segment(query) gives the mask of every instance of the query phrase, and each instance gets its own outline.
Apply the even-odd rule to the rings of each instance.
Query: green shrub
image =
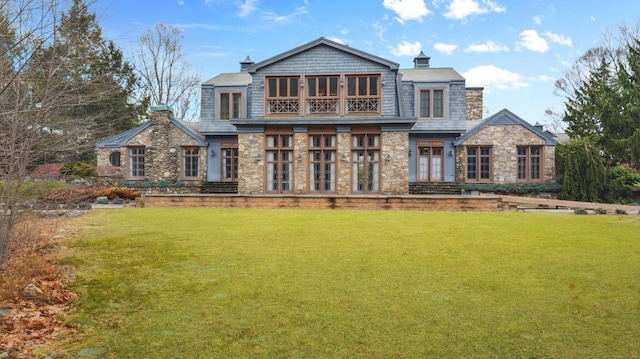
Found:
[[[562,186],[558,183],[554,181],[546,181],[544,182],[509,183],[503,183],[497,184],[493,183],[479,184],[474,184],[468,183],[460,184],[460,188],[468,192],[470,191],[489,192],[503,194],[522,194],[546,192],[555,193],[561,192]]]
[[[87,163],[83,162],[72,162],[64,165],[60,170],[61,175],[68,177],[69,176],[87,177],[92,176],[96,176],[97,172],[95,167]]]
[[[607,214],[607,210],[606,210],[602,208],[597,208],[593,211],[597,214]]]
[[[113,199],[113,204],[122,204],[126,201],[122,198],[117,198]]]
[[[627,215],[627,214],[626,210],[622,209],[616,209],[615,212],[616,214],[623,215]]]
[[[617,166],[607,169],[606,198],[609,202],[629,203],[632,192],[636,188],[636,184],[640,184],[640,174],[634,173],[632,169],[628,167]]]
[[[577,208],[579,209],[575,209],[574,213],[578,215],[584,215],[588,214],[587,210],[583,208]]]
[[[100,198],[96,200],[96,203],[99,204],[109,204],[109,200],[108,199],[103,197],[104,198]]]

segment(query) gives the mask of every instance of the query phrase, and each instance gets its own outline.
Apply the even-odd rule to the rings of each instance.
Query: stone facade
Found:
[[[466,120],[481,120],[483,117],[483,87],[467,87],[466,90]]]
[[[381,176],[382,190],[382,195],[402,195],[408,193],[409,174],[408,165],[408,132],[382,132],[381,140],[382,144],[381,148],[382,152],[382,172]]]
[[[493,161],[492,165],[493,173],[492,183],[510,183],[517,182],[517,147],[531,145],[542,146],[543,150],[543,176],[542,181],[555,180],[555,146],[547,145],[547,141],[521,125],[491,125],[484,128],[477,133],[465,140],[464,146],[491,146]],[[462,145],[457,152],[457,181],[462,182],[466,182],[466,153]]]
[[[263,133],[238,133],[238,150],[239,154],[238,163],[238,177],[242,179],[238,184],[238,193],[247,195],[264,194],[264,180],[265,158],[264,160],[265,137]]]

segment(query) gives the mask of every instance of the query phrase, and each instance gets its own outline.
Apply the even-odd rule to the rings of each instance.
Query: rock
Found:
[[[44,294],[42,290],[33,284],[29,284],[28,286],[24,288],[23,292],[23,296],[27,299],[42,299],[44,298]]]
[[[1,308],[0,309],[0,320],[4,318],[11,312],[12,308],[10,307],[3,307]]]

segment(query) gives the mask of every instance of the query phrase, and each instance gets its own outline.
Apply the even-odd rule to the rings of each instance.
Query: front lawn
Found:
[[[207,209],[149,209],[99,210],[73,220],[78,227],[65,262],[77,266],[79,277],[73,288],[81,297],[67,322],[82,332],[75,342],[59,344],[58,352],[113,358],[293,358],[558,357],[628,357],[640,353],[640,216],[589,216],[519,213],[462,213],[454,212]]]

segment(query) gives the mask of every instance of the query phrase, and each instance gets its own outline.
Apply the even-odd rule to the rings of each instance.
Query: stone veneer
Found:
[[[408,132],[382,132],[381,145],[381,155],[382,159],[381,164],[382,171],[381,175],[382,195],[400,195],[408,193],[408,180],[409,176],[408,161]],[[390,155],[390,160],[387,161],[387,155]]]
[[[145,150],[145,181],[174,183],[178,181],[186,181],[180,175],[182,167],[181,156],[181,147],[192,146],[200,146],[196,140],[176,126],[171,124],[170,119],[173,113],[169,110],[158,110],[153,112],[152,124],[128,141],[127,146],[144,146]],[[111,176],[123,180],[127,179],[128,153],[128,147],[102,148],[98,150],[98,171],[101,176]],[[206,147],[200,147],[199,160],[200,177],[194,182],[201,182],[206,180]],[[119,167],[111,166],[109,159],[110,154],[119,150],[121,157]]]
[[[468,87],[465,92],[466,94],[466,120],[479,120],[483,118],[483,87]]]
[[[517,182],[517,146],[538,145],[543,147],[543,181],[551,180],[555,180],[555,146],[550,146],[546,145],[546,140],[536,135],[522,125],[492,125],[486,127],[466,140],[464,146],[492,146],[493,168],[493,178],[491,182],[496,183],[512,183]],[[458,182],[465,182],[466,178],[466,153],[462,145],[457,150],[457,168],[456,170]]]
[[[265,137],[263,133],[238,133],[238,151],[239,155],[238,160],[238,193],[247,195],[264,194],[264,165],[265,161],[264,154],[264,147]]]
[[[407,150],[408,132],[382,132],[381,139],[381,194],[388,195],[402,195],[408,193],[408,154]],[[265,193],[264,156],[264,133],[239,133],[238,138],[239,157],[238,188],[238,193],[242,195],[256,195]],[[293,167],[293,193],[297,195],[309,194],[308,179],[308,133],[296,132],[294,136]],[[338,132],[337,137],[336,167],[337,173],[336,195],[347,195],[351,194],[350,186],[351,182],[351,151],[350,146],[351,134],[347,132]],[[387,155],[391,156],[390,161],[386,160]],[[263,159],[256,161],[259,155]]]

